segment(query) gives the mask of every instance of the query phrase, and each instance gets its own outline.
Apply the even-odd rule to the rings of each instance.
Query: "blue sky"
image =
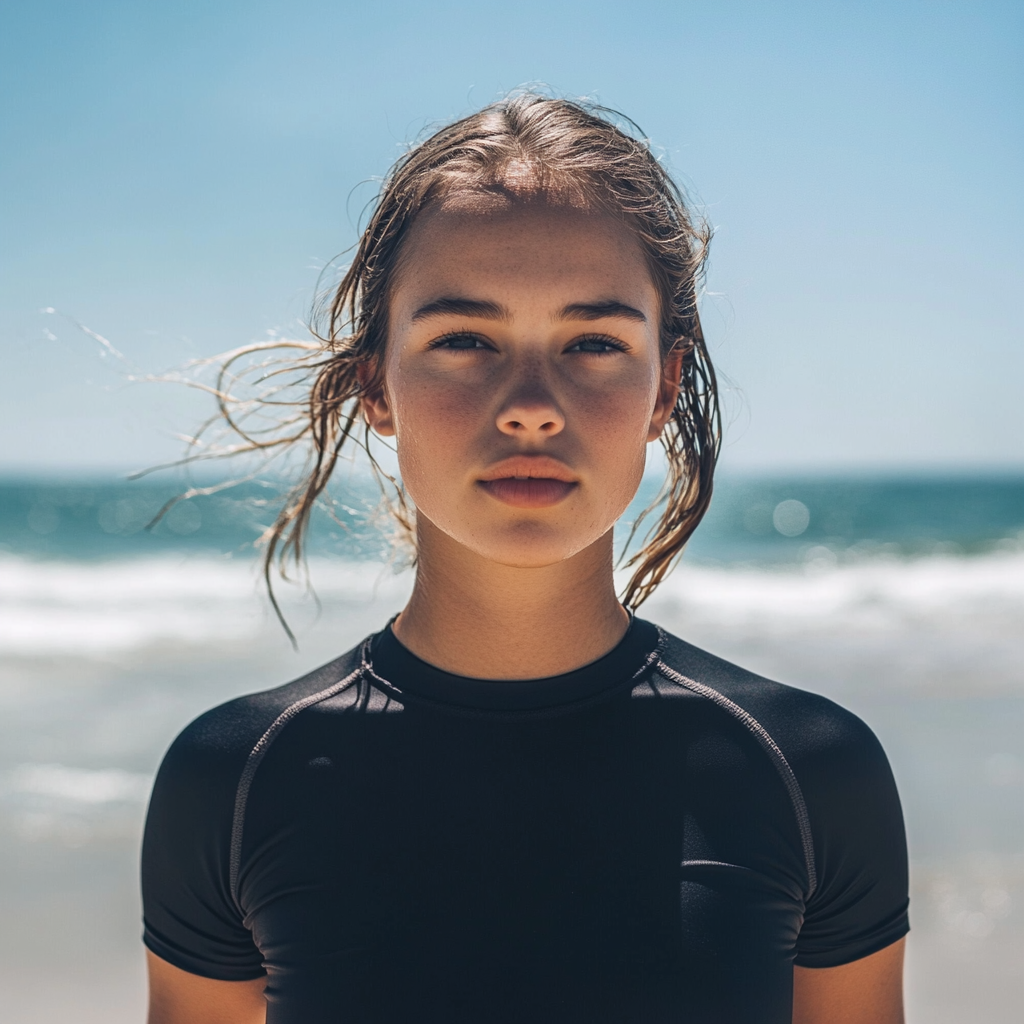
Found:
[[[389,164],[426,125],[463,114],[522,82],[543,81],[562,94],[593,96],[638,120],[717,227],[703,315],[713,354],[728,379],[727,469],[1024,468],[1024,230],[1024,4],[1017,2],[760,3],[400,2],[55,2],[5,3],[0,14],[0,333],[4,370],[0,392],[0,468],[9,470],[124,469],[168,456],[205,407],[174,388],[124,384],[97,345],[65,316],[105,336],[139,366],[156,372],[276,331],[293,334],[308,308],[319,268],[353,242],[358,214]]]

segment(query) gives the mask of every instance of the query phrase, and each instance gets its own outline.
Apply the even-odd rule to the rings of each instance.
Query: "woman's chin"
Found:
[[[477,536],[471,545],[477,554],[501,566],[526,569],[540,569],[566,562],[594,544],[600,537],[581,536],[579,532],[568,528],[561,530],[549,526],[538,528],[539,524],[518,524],[514,527],[485,538]]]
[[[418,538],[421,564],[432,561],[452,542],[474,556],[499,566],[524,569],[540,569],[566,562],[606,537],[611,537],[614,521],[604,522],[604,516],[586,515],[577,510],[575,514],[532,513],[528,511],[508,509],[504,515],[489,515],[490,509],[476,509],[475,514],[459,515],[442,514],[432,517],[420,506],[417,511]]]

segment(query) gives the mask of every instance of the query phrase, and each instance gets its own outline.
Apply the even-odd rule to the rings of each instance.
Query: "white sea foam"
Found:
[[[50,562],[8,557],[0,561],[0,655],[35,656],[67,655],[92,656],[135,650],[157,643],[207,644],[247,638],[265,629],[269,609],[253,564],[212,558],[122,560],[91,563]],[[397,581],[389,568],[376,563],[323,562],[312,572],[317,595],[323,601],[369,603],[376,596],[407,588],[407,581]],[[301,588],[283,585],[279,588],[283,604],[292,611],[311,601]]]
[[[147,799],[152,783],[150,776],[118,769],[102,769],[98,770],[70,767],[59,764],[22,764],[9,772],[2,788],[11,793],[52,799],[77,804],[93,805],[120,802],[141,802]]]
[[[838,566],[813,557],[803,566],[772,570],[745,568],[714,568],[684,565],[662,585],[650,607],[674,605],[692,618],[711,619],[723,625],[774,627],[781,630],[841,626],[887,631],[928,623],[984,621],[992,625],[1024,623],[1024,552],[1008,551],[973,557],[934,556],[905,560],[885,558]]]
[[[96,840],[122,840],[136,837],[141,823],[141,814],[152,786],[152,776],[115,768],[90,769],[55,763],[23,763],[0,775],[0,823],[9,825],[19,839],[29,842],[55,842],[74,849]]]
[[[883,633],[918,626],[967,628],[980,623],[988,630],[1018,632],[1024,619],[1024,553],[1012,550],[973,557],[932,556],[914,560],[878,559],[843,565],[829,564],[824,557],[784,569],[683,565],[663,586],[643,612],[656,620],[664,617],[776,632],[845,628]],[[270,614],[252,563],[209,558],[124,560],[92,563],[48,562],[9,557],[0,562],[0,656],[100,655],[137,650],[159,643],[210,644],[252,637],[266,630]],[[323,559],[311,563],[311,577],[328,616],[340,606],[365,608],[376,601],[383,611],[398,606],[411,583],[409,573],[399,576],[377,562],[342,562]],[[301,588],[280,588],[289,613],[303,615]]]

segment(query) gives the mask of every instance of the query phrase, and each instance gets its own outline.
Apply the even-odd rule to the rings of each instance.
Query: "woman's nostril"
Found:
[[[500,415],[498,421],[499,430],[509,433],[530,433],[544,435],[558,433],[564,425],[563,421],[556,411],[549,408],[525,409],[521,407],[514,410],[510,409]],[[515,418],[510,414],[514,412],[523,418]]]

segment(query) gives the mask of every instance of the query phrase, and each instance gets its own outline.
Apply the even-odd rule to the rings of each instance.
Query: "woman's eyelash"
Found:
[[[628,350],[628,346],[622,342],[608,336],[594,335],[576,339],[567,351],[578,351],[599,354],[615,351],[624,352]]]
[[[479,348],[487,347],[483,339],[478,335],[468,332],[452,332],[441,336],[431,341],[428,346],[429,349],[446,348],[457,351],[469,351]]]
[[[443,335],[429,342],[428,349],[447,349],[451,351],[470,351],[491,347],[484,338],[472,332],[454,331]],[[571,352],[575,351],[590,354],[606,354],[614,351],[625,352],[629,348],[626,344],[614,338],[601,335],[592,335],[575,339],[566,351]]]

